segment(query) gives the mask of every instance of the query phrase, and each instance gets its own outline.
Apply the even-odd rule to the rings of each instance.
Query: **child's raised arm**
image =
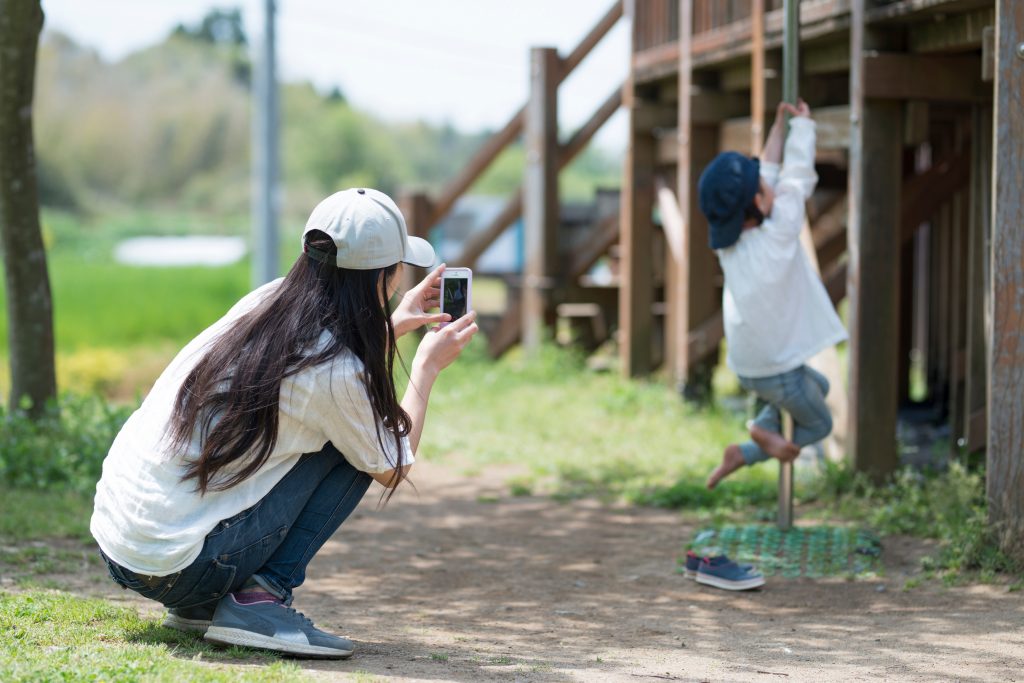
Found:
[[[785,139],[783,161],[781,172],[776,171],[779,167],[768,162],[768,173],[778,172],[778,178],[775,188],[776,194],[771,215],[772,221],[766,224],[767,231],[787,243],[798,238],[805,219],[805,201],[812,194],[818,179],[814,165],[816,146],[816,124],[810,116],[810,107],[801,100],[797,106],[787,105],[786,111],[794,115],[789,124],[789,134]],[[780,104],[780,113],[784,110]]]

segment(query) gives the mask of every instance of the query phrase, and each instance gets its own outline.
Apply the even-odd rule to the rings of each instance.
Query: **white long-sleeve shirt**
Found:
[[[170,450],[164,436],[179,389],[209,343],[232,324],[276,291],[282,280],[278,279],[247,295],[224,316],[187,345],[160,376],[139,409],[133,413],[116,438],[103,464],[102,477],[98,483],[90,529],[103,552],[117,563],[139,574],[164,576],[188,567],[201,551],[206,535],[221,521],[257,504],[291,469],[304,453],[319,451],[330,441],[356,469],[371,473],[387,471],[398,463],[397,448],[389,432],[383,431],[383,451],[378,439],[376,422],[363,380],[365,370],[361,361],[347,350],[331,361],[305,369],[281,381],[277,441],[264,466],[231,489],[198,494],[194,481],[182,482],[185,467],[199,455],[202,445],[196,437],[183,453]],[[402,438],[404,464],[415,462],[407,438]],[[229,475],[245,465],[239,460],[218,474]],[[326,331],[319,343],[330,342]]]
[[[716,251],[725,276],[723,299],[724,326],[727,342],[727,364],[737,375],[755,378],[780,374],[798,367],[822,350],[846,339],[847,333],[838,317],[821,280],[809,262],[799,240],[805,217],[805,204],[818,181],[814,166],[816,123],[810,118],[794,117],[786,142],[781,173],[777,164],[762,161],[761,176],[777,192],[771,212],[759,227],[744,230],[735,245]]]

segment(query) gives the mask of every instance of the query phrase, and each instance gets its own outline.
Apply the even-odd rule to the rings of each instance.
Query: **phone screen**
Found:
[[[461,317],[467,313],[468,286],[469,280],[466,278],[443,278],[443,312],[450,314],[453,321]]]

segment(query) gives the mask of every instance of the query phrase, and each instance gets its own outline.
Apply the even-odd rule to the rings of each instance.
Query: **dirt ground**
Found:
[[[697,521],[675,512],[578,501],[563,504],[547,498],[510,498],[499,474],[489,473],[486,481],[461,475],[450,465],[419,464],[416,473],[417,492],[406,489],[384,509],[375,509],[380,488],[372,488],[362,506],[310,564],[307,583],[296,592],[295,606],[325,628],[346,634],[358,643],[355,657],[343,662],[299,662],[314,678],[322,680],[469,681],[826,681],[895,680],[1024,681],[1024,596],[997,585],[945,589],[935,581],[905,592],[902,587],[926,547],[912,539],[890,539],[884,550],[886,577],[869,581],[771,579],[761,591],[733,593],[703,587],[675,572],[676,558],[684,542],[692,537]],[[93,588],[134,603],[125,593],[93,583]]]

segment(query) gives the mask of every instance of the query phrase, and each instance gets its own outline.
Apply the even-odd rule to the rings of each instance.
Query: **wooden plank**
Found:
[[[429,227],[437,223],[449,212],[456,202],[495,160],[506,147],[519,137],[525,125],[527,105],[523,105],[510,119],[501,130],[494,134],[474,155],[470,161],[456,177],[446,185],[434,203]],[[611,29],[623,15],[624,7],[622,1],[616,1],[594,27],[573,50],[561,65],[556,74],[556,89]]]
[[[904,145],[908,147],[916,147],[925,143],[929,140],[930,106],[928,102],[914,101],[908,101],[905,111]]]
[[[983,30],[982,39],[982,81],[988,83],[994,81],[995,67],[995,33],[994,26],[989,25]]]
[[[559,170],[564,167],[584,149],[596,133],[622,105],[622,84],[611,93],[595,112],[572,136],[564,145],[559,156]]]
[[[551,296],[557,270],[557,232],[559,217],[558,183],[557,90],[560,65],[557,49],[536,47],[531,49],[531,87],[526,120],[526,163],[523,186],[523,201],[525,256],[522,296],[522,339],[524,348],[531,351],[538,349],[543,342],[548,318],[553,314]]]
[[[701,30],[699,23],[692,45],[693,63],[694,68],[702,68],[725,63],[749,56],[752,23],[749,17],[714,30]],[[801,42],[831,36],[837,36],[848,29],[849,18],[845,10],[850,0],[819,0],[803,3],[801,9]],[[652,82],[677,73],[679,57],[679,42],[675,41],[634,53],[632,59],[632,66],[636,83]],[[782,9],[773,9],[765,14],[765,49],[776,49],[782,45]]]
[[[866,54],[864,62],[865,86],[864,97],[882,99],[963,102],[981,102],[991,98],[991,90],[980,80],[981,60],[976,56],[930,56],[885,52]]]
[[[584,37],[564,60],[558,78],[560,84],[586,57],[596,45],[600,42],[622,17],[624,12],[624,6],[622,0],[616,0],[598,22]]]
[[[926,172],[912,176],[904,181],[901,209],[901,226],[902,240],[906,241],[912,238],[915,231],[936,213],[937,198],[945,198],[966,187],[970,178],[969,156],[964,152],[937,161]]]
[[[520,185],[488,227],[472,235],[463,246],[463,252],[452,262],[471,267],[483,253],[522,213],[523,201],[523,189]],[[608,120],[621,104],[624,85],[612,93],[595,113],[570,139],[560,150],[558,157],[558,171],[561,172],[586,146],[600,127]]]
[[[409,192],[401,195],[399,199],[399,206],[407,225],[408,234],[427,239],[432,215],[432,209],[429,196],[423,192]],[[425,270],[406,264],[403,270],[402,292],[408,291],[422,280],[426,274]]]
[[[991,294],[989,307],[991,326],[989,373],[987,467],[986,471],[989,519],[1005,551],[1024,562],[1024,456],[1024,362],[1024,229],[1024,195],[1020,192],[1024,184],[1024,90],[1024,4],[1016,0],[997,0],[997,15],[993,182],[993,217],[991,251]]]
[[[804,74],[809,76],[842,73],[849,72],[850,55],[849,40],[844,40],[826,42],[828,43],[807,46],[804,52]]]
[[[819,154],[830,151],[848,149],[850,137],[850,108],[845,105],[816,108],[814,112],[817,128],[816,146]],[[720,128],[721,149],[746,150],[749,143],[751,125],[749,117],[740,117],[723,121]]]
[[[689,346],[685,343],[690,325],[689,299],[686,286],[690,280],[690,254],[694,248],[690,241],[689,226],[693,167],[692,150],[694,139],[692,84],[692,24],[693,0],[679,0],[679,41],[680,47],[677,82],[680,95],[677,111],[677,152],[676,195],[678,199],[678,212],[684,223],[680,228],[681,234],[671,242],[675,245],[666,275],[666,313],[664,322],[666,359],[667,368],[676,387],[681,389],[685,384],[690,363]]]
[[[654,185],[653,169],[655,149],[654,138],[648,130],[637,125],[647,103],[635,93],[629,98],[630,130],[626,157],[620,208],[621,284],[619,291],[620,350],[621,370],[626,377],[646,376],[652,369],[651,307],[653,303],[653,235],[652,217]]]
[[[847,288],[849,311],[849,409],[848,452],[856,469],[880,480],[892,473],[898,465],[896,442],[897,395],[897,370],[898,298],[892,295],[899,282],[899,227],[903,111],[899,102],[878,102],[866,98],[867,52],[874,47],[875,37],[868,34],[865,24],[865,0],[851,0],[851,68],[850,85],[851,131],[849,185],[849,264]],[[877,344],[878,339],[888,340],[886,344]]]
[[[618,212],[605,217],[598,225],[592,237],[577,251],[573,255],[569,267],[569,279],[572,284],[590,269],[620,238],[619,222],[620,218]]]
[[[752,24],[750,98],[751,104],[750,110],[751,114],[749,128],[751,140],[751,155],[760,156],[763,143],[766,106],[765,74],[764,16],[765,12],[764,0],[753,0],[751,15]]]
[[[908,48],[910,52],[921,53],[967,51],[981,46],[985,27],[993,25],[995,16],[994,7],[986,7],[969,12],[951,15],[943,15],[941,20],[915,24],[907,33]]]
[[[971,223],[969,231],[967,250],[968,281],[967,288],[967,343],[965,377],[965,439],[970,452],[985,445],[987,428],[984,422],[977,424],[970,417],[985,408],[987,388],[986,345],[985,338],[985,297],[988,269],[988,254],[986,246],[990,237],[991,221],[992,107],[978,106],[972,112],[972,147],[970,200],[971,204]]]
[[[495,160],[502,151],[512,142],[518,138],[523,129],[526,108],[525,104],[505,125],[502,129],[489,138],[485,144],[478,150],[456,178],[446,185],[434,203],[430,225],[436,224],[449,212],[456,202],[465,192]]]

